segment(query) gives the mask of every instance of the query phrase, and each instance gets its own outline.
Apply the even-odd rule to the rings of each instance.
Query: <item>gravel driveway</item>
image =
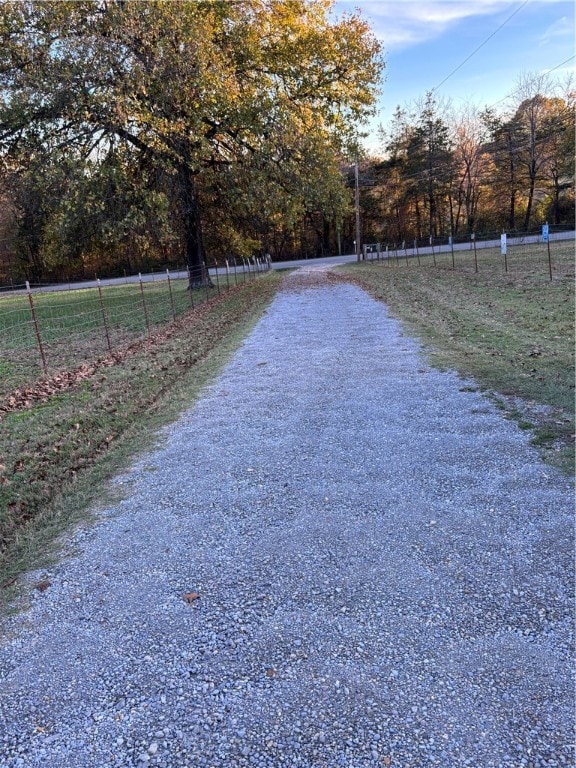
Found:
[[[9,620],[0,651],[0,765],[51,768],[171,767],[402,768],[508,768],[574,765],[572,656],[573,506],[571,483],[541,462],[523,433],[459,376],[430,368],[419,348],[382,305],[354,286],[327,280],[322,271],[307,270],[293,275],[226,369],[195,406],[164,432],[160,448],[142,457],[117,483],[125,488],[125,499],[103,513],[96,525],[78,530],[69,544],[76,552],[54,568],[34,575],[52,584],[34,597],[31,610]]]

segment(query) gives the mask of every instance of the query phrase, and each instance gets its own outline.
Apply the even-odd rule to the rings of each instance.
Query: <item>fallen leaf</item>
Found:
[[[390,766],[391,764],[391,758],[388,756],[384,756],[382,760],[384,766]]]
[[[189,604],[193,603],[200,598],[200,594],[196,592],[191,592],[183,595],[184,600]]]
[[[270,678],[272,678],[276,676],[277,672],[274,668],[271,668],[266,670],[266,676]]]
[[[50,581],[46,579],[38,582],[34,585],[34,588],[41,592],[43,592],[47,590],[51,585]]]

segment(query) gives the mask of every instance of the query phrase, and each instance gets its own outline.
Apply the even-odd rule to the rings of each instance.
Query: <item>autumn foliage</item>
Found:
[[[337,160],[353,145],[357,124],[371,112],[383,64],[378,41],[358,14],[333,19],[329,0],[200,0],[177,3],[161,0],[79,0],[75,2],[3,2],[0,24],[0,155],[1,189],[7,214],[3,223],[5,273],[35,279],[59,272],[72,274],[187,261],[195,282],[202,281],[204,258],[271,252],[275,255],[299,247],[303,230],[319,213],[328,228],[339,228],[348,203]]]

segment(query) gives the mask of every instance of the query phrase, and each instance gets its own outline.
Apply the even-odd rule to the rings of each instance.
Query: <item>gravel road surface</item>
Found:
[[[70,554],[61,563],[30,578],[51,583],[44,591],[34,590],[31,609],[6,621],[0,649],[0,767],[53,768],[340,768],[500,768],[573,766],[573,501],[571,483],[541,462],[522,432],[457,374],[431,369],[418,346],[380,304],[356,287],[327,279],[322,271],[306,270],[292,276],[237,354],[197,404],[163,433],[158,449],[141,457],[117,482],[125,498],[102,512],[97,524],[79,529],[69,541]]]

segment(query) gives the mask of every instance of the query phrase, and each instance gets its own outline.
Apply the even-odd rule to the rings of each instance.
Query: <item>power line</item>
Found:
[[[431,171],[427,168],[410,173],[401,174],[401,181],[411,180],[416,181],[445,181],[447,170],[443,167],[439,167]],[[543,144],[548,140],[552,139],[557,136],[561,136],[565,129],[561,127],[559,128],[553,128],[538,137],[535,144],[539,146]],[[519,142],[513,148],[516,153],[530,149],[532,145],[531,141]],[[487,152],[489,150],[482,150]]]
[[[546,71],[546,74],[550,74],[563,66],[574,59],[576,55],[573,55]],[[490,104],[484,106],[485,109],[490,109],[507,100],[510,98],[511,94],[509,94],[497,101]],[[411,117],[415,117],[413,114]]]
[[[432,92],[436,91],[449,79],[458,71],[485,45],[527,4],[529,0],[524,0],[524,2],[491,34],[466,58],[436,86],[432,90]]]
[[[549,74],[554,71],[558,69],[572,60],[576,57],[575,55],[573,55],[567,59],[554,67],[554,68],[548,70],[546,74]]]

